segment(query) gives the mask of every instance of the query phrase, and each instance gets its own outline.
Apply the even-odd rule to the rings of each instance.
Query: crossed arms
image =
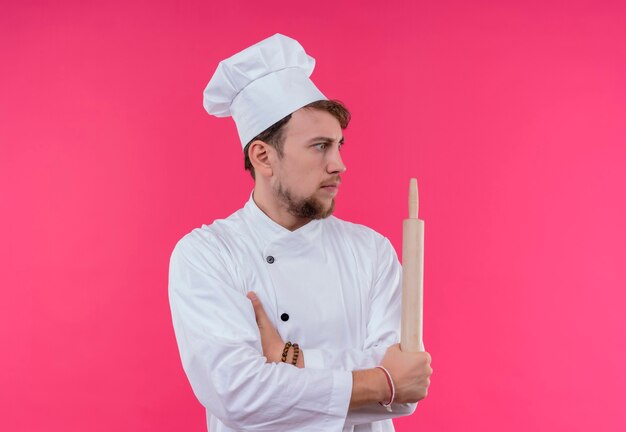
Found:
[[[410,414],[414,411],[416,401],[426,396],[430,373],[430,356],[425,353],[402,353],[397,346],[397,333],[382,325],[368,324],[367,340],[363,350],[348,349],[337,351],[303,348],[296,367],[280,361],[284,343],[264,311],[260,300],[252,302],[241,289],[237,289],[217,248],[199,253],[195,245],[188,240],[179,242],[172,255],[170,266],[170,301],[174,326],[184,369],[199,401],[227,427],[252,431],[287,430],[340,430],[345,426],[367,423]],[[397,296],[379,295],[371,299],[372,320],[383,324],[385,319],[375,314],[396,314],[400,310]],[[390,371],[397,389],[396,401],[390,413],[377,403],[389,399],[389,387],[383,372],[373,368],[380,363]],[[398,268],[393,263],[387,270],[390,278],[397,278]],[[389,283],[383,279],[388,275],[381,275],[380,284]]]

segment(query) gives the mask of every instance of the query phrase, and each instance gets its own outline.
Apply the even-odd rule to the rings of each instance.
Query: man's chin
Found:
[[[321,197],[313,195],[303,199],[295,199],[288,189],[284,188],[279,185],[277,188],[277,198],[281,200],[286,206],[288,212],[294,216],[301,218],[312,220],[317,219],[323,219],[329,217],[333,213],[335,205],[335,201],[334,197]]]
[[[332,198],[330,204],[325,207],[327,208],[319,213],[319,217],[314,218],[316,219],[324,219],[330,216],[331,216],[334,211],[335,205],[335,200],[336,199]]]

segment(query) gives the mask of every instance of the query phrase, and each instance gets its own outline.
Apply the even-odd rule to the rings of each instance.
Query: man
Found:
[[[315,63],[295,40],[277,34],[221,62],[205,91],[204,106],[210,114],[234,117],[245,154],[245,165],[255,179],[254,191],[244,207],[229,217],[193,231],[178,242],[171,259],[169,292],[174,326],[183,365],[196,396],[206,408],[209,431],[393,431],[391,418],[412,414],[418,401],[426,396],[432,371],[428,353],[405,353],[399,350],[400,266],[389,240],[368,228],[331,217],[341,178],[346,169],[339,152],[350,116],[343,104],[327,100],[309,79]]]

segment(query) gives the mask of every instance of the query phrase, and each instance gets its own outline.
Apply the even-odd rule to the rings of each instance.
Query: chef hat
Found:
[[[207,112],[218,117],[233,116],[243,148],[256,136],[278,121],[311,102],[327,99],[317,88],[309,78],[315,66],[315,60],[306,53],[300,43],[293,39],[280,34],[276,34],[220,62],[214,74],[204,91],[203,105]]]

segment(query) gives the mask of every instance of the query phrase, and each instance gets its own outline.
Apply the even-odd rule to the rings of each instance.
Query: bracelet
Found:
[[[392,412],[392,410],[391,406],[395,398],[395,388],[391,375],[388,371],[387,369],[382,366],[378,366],[375,368],[378,368],[382,370],[385,374],[387,379],[388,384],[390,388],[391,395],[390,399],[388,403],[379,402],[379,404],[386,408],[387,411]]]
[[[300,352],[299,345],[296,343],[293,344],[294,352],[294,356],[292,360],[292,365],[296,366],[297,364],[297,360]]]
[[[290,341],[288,341],[285,345],[282,355],[282,359],[281,357],[282,362],[286,362],[286,360],[289,349],[292,345]]]

